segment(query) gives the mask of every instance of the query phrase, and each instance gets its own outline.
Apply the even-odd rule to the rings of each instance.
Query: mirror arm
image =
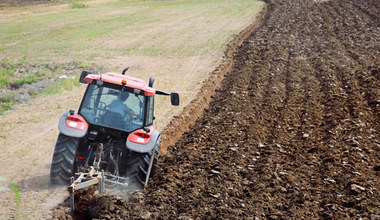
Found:
[[[156,89],[156,94],[159,95],[164,95],[168,96],[171,94],[168,93],[157,90]]]
[[[170,93],[170,94],[168,93],[157,90],[156,89],[156,94],[159,95],[164,95],[169,96],[171,97],[171,101],[172,105],[177,106],[179,105],[179,97],[178,93]]]

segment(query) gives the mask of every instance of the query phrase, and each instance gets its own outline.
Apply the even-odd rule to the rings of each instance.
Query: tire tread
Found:
[[[69,183],[70,177],[74,175],[74,169],[75,157],[79,140],[78,138],[70,137],[60,133],[57,139],[52,160],[51,168],[50,173],[50,180],[53,185],[65,185]]]

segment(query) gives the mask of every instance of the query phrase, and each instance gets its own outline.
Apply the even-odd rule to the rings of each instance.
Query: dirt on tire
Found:
[[[245,40],[234,55],[234,66],[224,79],[221,87],[214,95],[208,108],[196,122],[167,153],[158,160],[156,174],[151,180],[144,194],[136,194],[129,203],[112,196],[98,196],[89,191],[87,199],[78,200],[78,213],[83,217],[99,219],[209,219],[308,219],[339,219],[354,218],[380,219],[380,4],[379,0],[340,0],[324,1],[296,0],[290,1],[268,0],[268,13],[262,25]],[[55,208],[55,218],[69,218],[67,205]]]

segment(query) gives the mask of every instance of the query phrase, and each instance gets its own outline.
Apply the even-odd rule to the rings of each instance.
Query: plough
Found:
[[[105,173],[104,170],[100,171],[91,166],[89,172],[85,173],[77,173],[78,177],[74,181],[74,177],[71,178],[71,184],[68,188],[70,195],[72,214],[73,216],[75,209],[75,192],[81,189],[83,189],[93,185],[98,185],[98,190],[99,194],[104,194],[105,190],[106,183],[109,183],[113,185],[122,185],[126,187],[128,186],[128,183],[126,182],[127,178],[122,177],[113,175],[109,173]],[[114,181],[111,179],[118,179],[118,181]]]

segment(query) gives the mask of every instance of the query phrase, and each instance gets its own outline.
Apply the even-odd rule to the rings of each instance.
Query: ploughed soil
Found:
[[[256,217],[260,219],[283,219],[287,218],[304,219],[319,218],[330,219],[357,218],[380,219],[380,0],[342,0],[322,1],[294,0],[290,1],[268,0],[268,12],[263,24],[244,41],[235,54],[233,70],[228,73],[203,114],[175,145],[168,148],[167,153],[159,159],[157,170],[144,193],[137,193],[127,202],[110,195],[100,196],[90,190],[77,196],[75,218],[127,219],[248,219]],[[67,204],[55,208],[54,219],[71,218]]]

